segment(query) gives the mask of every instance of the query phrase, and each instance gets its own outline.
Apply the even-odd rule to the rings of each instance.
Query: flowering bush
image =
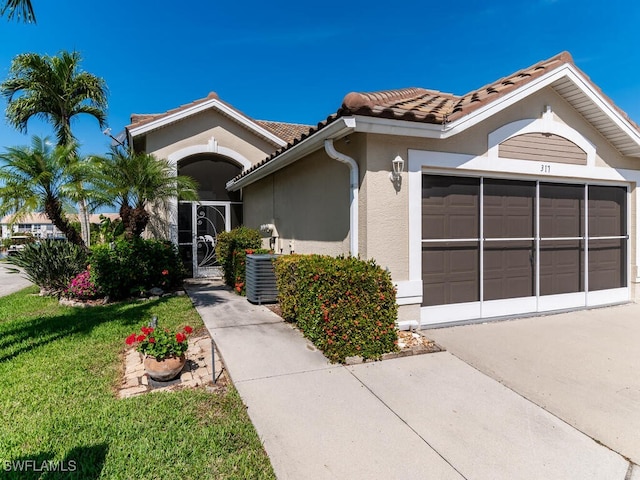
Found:
[[[187,336],[192,333],[193,329],[189,326],[185,326],[182,331],[174,332],[166,328],[154,328],[147,326],[142,326],[140,332],[142,333],[133,333],[126,338],[125,343],[130,346],[135,345],[137,351],[154,358],[158,360],[173,356],[179,357],[185,353],[188,347]]]
[[[285,320],[296,322],[304,334],[333,362],[344,362],[348,356],[360,356],[365,359],[378,359],[385,353],[396,351],[398,342],[396,326],[397,313],[396,292],[389,273],[377,265],[373,260],[367,261],[351,257],[332,257],[316,255],[285,255],[276,260],[276,273],[280,305]]]
[[[83,300],[94,299],[98,294],[98,288],[91,279],[89,267],[86,270],[75,276],[70,282],[68,287],[64,292],[66,296]]]

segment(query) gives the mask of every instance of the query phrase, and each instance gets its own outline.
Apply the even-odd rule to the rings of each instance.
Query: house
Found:
[[[32,213],[15,219],[13,215],[8,215],[0,219],[1,238],[6,239],[12,236],[28,234],[32,235],[36,238],[60,238],[64,236],[44,213]],[[119,218],[119,215],[114,213],[105,213],[101,214],[91,214],[89,220],[92,224],[100,224],[100,215],[106,216],[112,220]],[[72,222],[77,220],[76,215],[70,215],[69,218]]]
[[[348,94],[335,114],[305,131],[293,140],[243,115],[213,97],[127,127],[133,146],[174,160],[180,173],[192,174],[204,185],[225,181],[225,189],[214,190],[231,208],[217,206],[220,218],[217,229],[239,217],[248,226],[261,227],[271,244],[281,253],[351,254],[373,259],[389,270],[398,287],[399,325],[430,325],[618,303],[636,299],[640,261],[637,183],[640,179],[640,130],[575,64],[566,51],[462,96],[420,88]],[[206,217],[194,212],[171,219],[180,245],[196,246],[202,236],[198,230]],[[223,171],[194,169],[201,156],[236,166]]]

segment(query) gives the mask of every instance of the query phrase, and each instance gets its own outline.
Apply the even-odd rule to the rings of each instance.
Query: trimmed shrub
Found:
[[[43,292],[55,295],[59,295],[66,289],[73,278],[87,268],[88,254],[85,249],[69,242],[52,240],[43,240],[37,243],[29,243],[16,255],[9,257],[9,262],[23,268],[28,279],[40,287]]]
[[[395,290],[389,273],[382,269],[372,260],[366,261],[351,257],[332,257],[316,255],[287,255],[276,259],[276,273],[280,304],[285,320],[296,322],[304,334],[333,362],[344,362],[348,356],[360,356],[366,359],[379,359],[383,353],[396,351],[398,338],[396,329],[397,309]]]
[[[113,299],[121,299],[158,287],[168,291],[180,285],[185,275],[184,269],[179,257],[177,249],[172,243],[165,241],[140,239],[119,240],[110,244],[97,245],[92,247],[91,256],[91,279],[102,293]]]
[[[245,267],[247,250],[252,251],[249,253],[268,253],[268,251],[261,249],[262,243],[262,238],[258,230],[242,226],[233,229],[228,232],[223,232],[218,235],[216,246],[216,257],[223,269],[225,283],[244,296],[245,288]]]

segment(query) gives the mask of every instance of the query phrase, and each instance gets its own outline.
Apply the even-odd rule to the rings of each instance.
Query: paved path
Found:
[[[20,273],[16,272],[16,267],[3,261],[0,264],[0,297],[5,296],[20,290],[32,284]]]
[[[451,353],[582,431],[636,463],[640,462],[640,304],[626,305],[509,321],[430,330],[427,334]]]
[[[228,373],[246,405],[279,479],[531,479],[584,479],[640,480],[640,473],[632,470],[628,461],[528,400],[447,352],[403,358],[346,367],[332,364],[293,328],[264,307],[252,305],[215,282],[192,282],[187,289],[225,362]]]

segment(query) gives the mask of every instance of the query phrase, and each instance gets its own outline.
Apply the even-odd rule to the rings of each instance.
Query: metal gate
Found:
[[[180,202],[178,209],[178,241],[180,253],[185,266],[192,274],[193,278],[210,277],[222,277],[222,269],[216,258],[215,249],[219,233],[231,230],[231,202],[221,202],[203,201],[201,202]]]

